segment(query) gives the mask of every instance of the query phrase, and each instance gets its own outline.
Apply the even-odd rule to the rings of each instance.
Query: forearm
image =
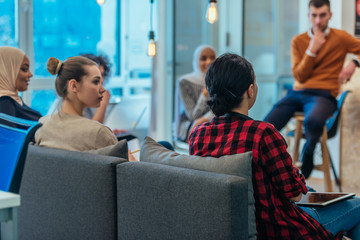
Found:
[[[208,112],[208,107],[207,103],[208,99],[202,94],[201,94],[192,112],[192,118],[195,119],[202,117]]]
[[[207,99],[201,92],[199,96],[194,89],[190,88],[192,87],[185,82],[184,83],[180,83],[179,88],[180,86],[181,99],[184,105],[184,109],[187,116],[190,121],[193,121],[197,119],[203,115],[207,110]]]
[[[297,53],[293,53],[292,58],[293,65],[292,68],[293,75],[296,80],[301,83],[303,83],[307,81],[311,75],[314,67],[315,61],[315,57],[309,56],[309,55],[305,53],[301,56]]]

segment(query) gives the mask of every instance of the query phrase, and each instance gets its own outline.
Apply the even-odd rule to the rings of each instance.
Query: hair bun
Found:
[[[63,63],[59,59],[52,57],[51,56],[48,60],[47,67],[48,72],[52,75],[57,75],[59,72]]]

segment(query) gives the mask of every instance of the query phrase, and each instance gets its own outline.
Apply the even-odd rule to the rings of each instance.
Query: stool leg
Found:
[[[330,152],[329,153],[330,164],[332,169],[332,170],[335,180],[336,184],[339,188],[339,192],[342,192],[342,189],[341,182],[338,176],[337,175],[335,167],[332,160]]]
[[[321,142],[322,160],[323,161],[322,166],[322,171],[324,172],[325,190],[329,192],[332,192],[332,184],[330,172],[330,160],[329,151],[327,145],[327,130],[325,126],[323,132],[320,142]]]
[[[294,142],[293,157],[293,162],[294,164],[298,161],[299,157],[299,149],[300,141],[302,137],[302,129],[303,121],[298,119],[296,121],[296,126],[294,138]]]

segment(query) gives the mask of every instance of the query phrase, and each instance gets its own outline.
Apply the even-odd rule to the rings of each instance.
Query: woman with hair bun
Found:
[[[180,77],[177,83],[175,97],[174,126],[174,139],[186,142],[188,141],[188,135],[193,127],[198,125],[201,123],[209,121],[213,116],[209,108],[206,103],[208,100],[208,92],[205,86],[205,75],[210,65],[216,58],[215,50],[211,46],[205,45],[201,45],[194,50],[193,61],[193,72]]]
[[[105,90],[101,82],[101,75],[97,64],[91,60],[84,57],[69,57],[65,62],[63,62],[53,57],[48,60],[47,69],[52,75],[56,75],[55,86],[57,93],[63,100],[61,108],[59,112],[55,114],[45,116],[39,120],[44,125],[36,132],[35,137],[36,144],[40,146],[70,150],[83,151],[93,150],[115,144],[118,142],[116,137],[109,128],[96,121],[83,117],[83,110],[87,107],[99,107],[101,101]]]
[[[296,167],[292,165],[292,160],[287,150],[286,142],[274,126],[268,123],[251,119],[248,115],[249,109],[254,105],[258,90],[252,65],[245,59],[235,54],[225,54],[216,59],[209,68],[205,80],[210,97],[209,106],[216,116],[209,122],[200,125],[194,129],[189,138],[190,155],[219,157],[225,155],[230,155],[252,151],[253,155],[252,164],[252,180],[254,192],[257,239],[342,239],[343,231],[348,231],[349,236],[354,239],[360,239],[360,199],[356,197],[322,208],[315,208],[299,207],[293,203],[300,200],[303,194],[308,192],[304,177]],[[252,239],[256,236],[248,236]]]
[[[24,119],[36,121],[41,117],[40,113],[32,109],[26,105],[18,94],[18,92],[22,92],[27,90],[29,85],[30,79],[33,75],[30,70],[30,63],[29,59],[23,51],[19,49],[12,47],[0,47],[0,113],[4,113],[13,116]]]

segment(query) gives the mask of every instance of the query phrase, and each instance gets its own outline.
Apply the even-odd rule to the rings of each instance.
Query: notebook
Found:
[[[147,106],[145,106],[139,116],[136,121],[133,125],[131,130],[123,133],[117,134],[115,135],[119,141],[123,139],[126,139],[128,141],[133,139],[137,137],[133,135],[133,134],[137,127],[145,112],[147,108]]]
[[[313,206],[327,206],[350,198],[356,195],[354,194],[356,193],[346,193],[326,192],[308,192],[307,194],[302,196],[302,199],[298,202],[296,202],[297,205],[310,207]]]

